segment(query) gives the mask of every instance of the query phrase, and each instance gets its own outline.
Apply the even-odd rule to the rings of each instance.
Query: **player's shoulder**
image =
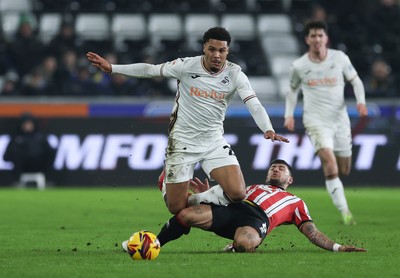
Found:
[[[183,57],[177,58],[173,60],[168,62],[169,63],[173,65],[178,64],[184,65],[186,66],[190,66],[196,64],[198,64],[201,58],[201,56],[194,56],[192,57]]]
[[[301,67],[303,65],[309,62],[308,53],[306,53],[304,54],[298,58],[293,61],[292,66],[292,67],[297,68]]]
[[[342,50],[334,49],[328,49],[328,54],[331,59],[335,59],[339,60],[344,58],[347,57],[347,53],[346,55]]]
[[[233,62],[227,60],[226,63],[226,68],[240,70],[242,70],[242,68],[237,64]]]

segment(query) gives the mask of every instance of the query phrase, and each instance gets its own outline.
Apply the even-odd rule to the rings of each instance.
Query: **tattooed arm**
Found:
[[[363,252],[367,251],[363,248],[360,248],[353,246],[340,245],[336,243],[330,239],[324,234],[317,229],[313,222],[304,222],[300,227],[300,231],[314,244],[320,247],[321,248],[331,251],[342,252]]]

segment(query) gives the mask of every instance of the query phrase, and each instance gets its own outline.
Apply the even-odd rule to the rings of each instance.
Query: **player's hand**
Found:
[[[364,252],[368,251],[366,249],[353,246],[347,246],[343,245],[339,247],[339,252]]]
[[[289,141],[288,139],[277,134],[273,131],[272,130],[268,130],[268,131],[264,133],[264,138],[267,139],[271,139],[272,142],[276,141],[280,141],[288,143]]]
[[[359,103],[357,105],[357,110],[359,114],[360,117],[366,117],[368,114],[368,110],[365,104]]]
[[[96,67],[103,71],[103,72],[110,73],[112,72],[112,68],[109,62],[98,54],[92,52],[88,52],[86,55],[88,59],[91,63],[91,65]]]
[[[206,178],[203,183],[200,179],[199,180],[196,176],[193,180],[190,180],[189,188],[196,194],[199,193],[203,192],[209,189],[210,188],[209,183],[207,178]]]
[[[284,123],[284,127],[288,129],[288,130],[293,132],[295,129],[295,122],[294,117],[290,116],[288,117],[286,117]]]

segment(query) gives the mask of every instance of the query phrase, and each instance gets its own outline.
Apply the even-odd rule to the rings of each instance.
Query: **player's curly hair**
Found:
[[[228,45],[229,46],[231,42],[231,36],[229,32],[224,28],[222,27],[213,27],[206,31],[203,36],[203,44],[207,43],[210,39],[213,39],[222,41],[226,41]]]
[[[293,175],[293,169],[290,164],[288,164],[285,160],[279,159],[275,159],[272,161],[271,162],[268,168],[269,169],[272,165],[277,164],[281,164],[286,165],[292,177]]]
[[[307,22],[304,28],[304,35],[307,36],[308,36],[311,29],[323,29],[327,35],[328,33],[328,25],[323,21],[310,21],[308,22]]]

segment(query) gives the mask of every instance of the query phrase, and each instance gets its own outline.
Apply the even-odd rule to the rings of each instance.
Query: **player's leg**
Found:
[[[350,125],[346,119],[345,119],[342,124],[338,126],[337,131],[335,134],[334,143],[334,151],[337,163],[339,169],[339,173],[346,176],[350,173],[351,169],[352,147],[352,141],[351,134]],[[345,225],[352,225],[357,224],[352,214],[349,209],[345,195],[344,189],[342,184],[343,193],[342,191],[340,211],[342,215],[343,221]]]
[[[171,241],[180,238],[184,234],[188,234],[191,227],[196,227],[208,230],[212,223],[212,213],[210,205],[198,205],[196,206],[188,207],[182,210],[176,215],[169,219],[167,223],[163,227],[157,237],[159,241],[161,246],[162,246]]]
[[[241,227],[237,228],[235,233],[233,245],[235,251],[238,252],[245,252],[250,253],[254,252],[256,248],[262,241],[263,240],[255,229],[249,226],[244,226],[246,227]]]
[[[349,212],[347,201],[345,196],[343,184],[339,176],[338,160],[336,160],[336,156],[333,150],[338,147],[337,136],[340,132],[336,127],[331,128],[319,127],[307,127],[307,133],[321,161],[323,172],[324,172],[326,188],[335,206],[341,213],[345,224],[347,224],[344,218]],[[345,137],[347,138],[347,133],[345,133]],[[344,145],[340,146],[344,148]]]
[[[242,172],[235,154],[228,143],[223,138],[215,143],[210,149],[201,164],[203,169],[208,176],[219,184],[220,188],[214,188],[214,194],[219,194],[218,199],[222,200],[226,199],[226,204],[232,202],[238,202],[244,199],[245,195],[245,183]]]
[[[338,170],[337,161],[336,163],[336,158],[332,150],[324,148],[319,150],[318,154],[321,160],[324,173],[325,177],[325,182],[327,190],[330,195],[333,202],[336,207],[342,214],[342,215],[349,212],[347,201],[345,196],[343,183],[339,177]]]
[[[233,202],[239,202],[245,198],[245,183],[243,175],[239,165],[229,165],[220,167],[213,169],[210,173],[211,177],[221,186],[224,192],[226,198]]]
[[[173,214],[179,213],[181,210],[187,207],[187,201],[189,185],[189,180],[187,181],[175,183],[166,183],[166,190],[165,199],[168,210]]]
[[[337,164],[339,169],[340,174],[344,176],[348,176],[350,174],[351,168],[351,164],[352,160],[351,156],[342,156],[336,155]]]
[[[186,145],[176,141],[173,147],[169,147],[166,154],[164,179],[165,183],[165,192],[164,199],[168,209],[171,213],[176,214],[186,207],[187,207],[187,203],[189,183],[193,176],[195,166],[198,161],[196,155],[187,151],[188,147]]]

